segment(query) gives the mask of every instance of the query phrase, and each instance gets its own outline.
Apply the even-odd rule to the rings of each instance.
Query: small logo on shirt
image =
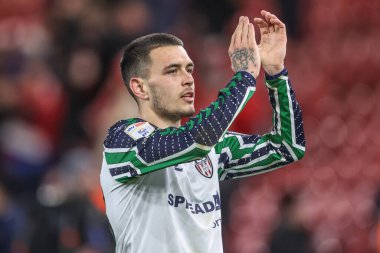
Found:
[[[211,178],[213,174],[213,167],[210,159],[207,155],[206,157],[202,159],[195,162],[195,166],[199,173],[208,178]]]
[[[154,127],[147,122],[139,122],[137,123],[136,123],[126,127],[125,132],[127,134],[132,138],[135,140],[145,137],[146,137],[152,133],[155,130]]]

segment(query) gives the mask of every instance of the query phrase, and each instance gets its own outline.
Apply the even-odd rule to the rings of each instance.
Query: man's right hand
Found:
[[[231,67],[234,72],[242,71],[246,71],[252,74],[256,79],[259,74],[261,62],[260,57],[259,50],[255,38],[255,33],[254,29],[253,24],[249,22],[249,18],[241,16],[239,22],[231,38],[231,41],[228,52],[231,60]]]

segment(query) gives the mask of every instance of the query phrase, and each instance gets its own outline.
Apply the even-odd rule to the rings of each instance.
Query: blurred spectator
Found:
[[[152,32],[152,27],[157,20],[153,20],[152,11],[146,1],[130,0],[126,1],[114,1],[114,4],[108,6],[109,10],[108,15],[107,30],[106,30],[102,41],[100,50],[104,64],[108,67],[112,65],[114,58],[122,48],[136,37]]]
[[[297,201],[297,197],[293,194],[287,194],[282,199],[279,207],[281,212],[279,223],[273,232],[269,241],[270,253],[291,253],[295,252],[300,253],[313,253],[312,242],[312,238],[310,232],[304,227],[301,219],[302,215],[300,215],[300,208],[302,208]]]
[[[37,191],[37,201],[31,211],[31,220],[33,224],[30,236],[31,243],[30,247],[31,253],[68,252],[91,252],[104,253],[112,250],[112,240],[111,233],[107,230],[108,222],[102,211],[97,209],[96,204],[92,202],[92,193],[97,186],[98,176],[93,173],[95,164],[93,155],[90,151],[82,148],[69,150],[58,165],[47,173]]]
[[[95,98],[101,86],[100,78],[101,74],[101,61],[99,53],[95,49],[87,47],[80,47],[72,51],[68,60],[67,74],[65,79],[67,84],[66,89],[66,94],[68,95],[67,110],[65,118],[64,117],[63,146],[66,148],[79,143],[83,145],[87,145],[91,143],[85,125],[84,118],[87,108]]]
[[[0,174],[4,179],[4,184],[8,189],[14,193],[23,193],[27,191],[34,191],[38,185],[40,178],[44,172],[47,164],[52,154],[52,148],[51,144],[41,129],[29,123],[22,119],[11,119],[13,120],[8,120],[0,126],[0,159],[1,165],[0,170]]]
[[[0,181],[0,252],[5,253],[10,253],[11,251],[11,246],[13,241],[14,231],[14,222],[11,211],[9,197]]]
[[[20,105],[22,109],[22,113],[20,116],[29,123],[36,127],[40,128],[43,134],[47,139],[52,149],[58,144],[61,137],[62,126],[63,122],[63,116],[66,109],[66,105],[67,95],[64,90],[61,83],[45,61],[38,59],[29,57],[24,60],[24,70],[18,74],[20,90]]]

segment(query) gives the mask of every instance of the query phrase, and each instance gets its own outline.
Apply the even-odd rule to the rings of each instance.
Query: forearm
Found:
[[[273,110],[274,127],[272,131],[262,136],[258,135],[246,135],[235,133],[226,134],[225,138],[215,147],[216,153],[220,154],[219,169],[218,171],[220,180],[238,178],[267,172],[303,158],[305,150],[305,142],[303,130],[302,115],[300,108],[290,85],[286,70],[275,76],[267,76],[267,85]]]
[[[248,72],[238,72],[225,88],[220,91],[217,99],[208,107],[202,110],[197,116],[192,118],[184,125],[178,128],[171,127],[164,129],[157,129],[151,134],[145,138],[142,138],[127,145],[121,146],[120,149],[111,149],[106,146],[105,157],[108,165],[115,171],[121,171],[123,172],[114,176],[119,182],[126,182],[132,177],[148,173],[174,165],[192,161],[206,156],[212,148],[225,133],[236,117],[253,94],[255,90],[255,79]]]
[[[263,65],[263,66],[266,76],[276,76],[280,73],[285,69],[284,64],[283,62],[279,64],[269,64]]]
[[[291,148],[299,160],[302,157],[305,150],[305,142],[303,125],[302,112],[299,104],[296,98],[294,90],[293,90],[289,79],[287,70],[285,69],[274,76],[266,75],[266,83],[273,111],[274,126],[273,128],[274,134],[280,136]]]
[[[201,111],[198,115],[188,121],[184,126],[179,128],[178,131],[186,132],[191,135],[196,143],[212,147],[215,145],[228,129],[234,120],[254,93],[256,89],[256,81],[252,75],[246,72],[237,72],[233,78],[225,88],[221,89],[216,100],[209,106]]]

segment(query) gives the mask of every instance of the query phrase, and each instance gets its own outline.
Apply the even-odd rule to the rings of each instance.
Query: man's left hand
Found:
[[[280,21],[277,17],[269,12],[262,10],[261,14],[263,18],[255,18],[254,21],[258,26],[260,30],[261,38],[260,44],[258,45],[260,53],[262,65],[266,73],[270,75],[274,75],[280,73],[284,68],[284,61],[286,53],[286,45],[287,41],[286,28],[284,23]]]

